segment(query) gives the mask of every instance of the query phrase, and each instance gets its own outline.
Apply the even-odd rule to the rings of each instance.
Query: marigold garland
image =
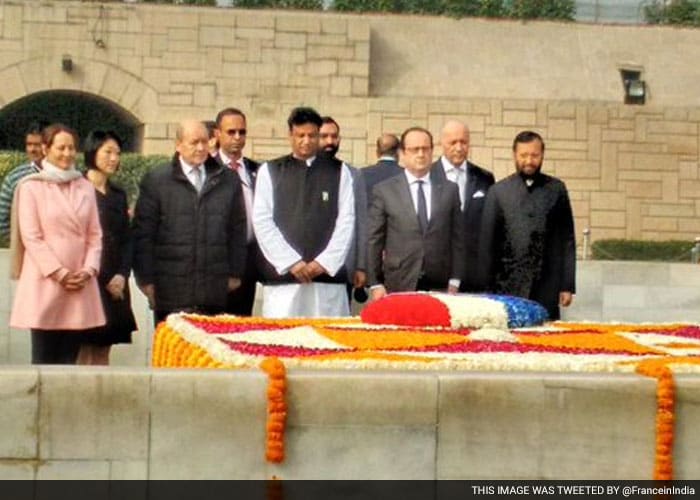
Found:
[[[284,438],[287,410],[287,406],[285,398],[286,390],[286,372],[284,364],[277,358],[266,358],[260,363],[260,367],[269,377],[267,392],[268,409],[267,407],[268,416],[266,428],[266,459],[271,462],[280,463],[284,460]]]
[[[673,479],[673,456],[675,392],[675,385],[672,370],[665,364],[670,358],[665,358],[639,362],[636,371],[643,375],[656,378],[657,382],[657,389],[656,393],[657,399],[654,480],[664,481]]]
[[[165,322],[161,322],[158,326],[154,335],[152,354],[152,367],[183,367],[183,366],[195,368],[221,368],[226,366],[226,365],[213,359],[207,351],[200,347],[185,340]]]

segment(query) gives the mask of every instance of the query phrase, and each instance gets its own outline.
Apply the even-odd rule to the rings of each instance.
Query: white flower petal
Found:
[[[348,349],[321,335],[312,326],[298,326],[300,327],[276,330],[253,330],[240,333],[216,335],[217,337],[231,341],[240,342],[244,342],[261,345],[271,345],[320,349],[333,349],[344,350]]]

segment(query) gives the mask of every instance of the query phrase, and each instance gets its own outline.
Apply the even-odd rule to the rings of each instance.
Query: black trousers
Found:
[[[228,294],[227,302],[226,313],[241,316],[251,316],[254,304],[256,289],[256,283],[261,280],[257,264],[262,255],[256,240],[247,245],[247,249],[246,266],[241,286],[236,290]]]
[[[435,290],[444,291],[448,288],[446,283],[440,283],[427,277],[424,275],[419,278],[416,287],[416,291],[428,291]]]
[[[226,313],[241,316],[251,316],[254,304],[256,288],[256,280],[249,278],[244,278],[240,287],[234,291],[229,293],[227,297],[227,302]]]
[[[32,359],[32,364],[75,364],[76,362],[82,341],[82,336],[81,331],[69,330],[47,330],[31,329]]]

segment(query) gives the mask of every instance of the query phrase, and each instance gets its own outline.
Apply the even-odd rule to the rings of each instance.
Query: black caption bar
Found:
[[[0,500],[203,500],[379,500],[455,500],[499,498],[568,499],[585,498],[618,500],[631,499],[637,500],[690,499],[700,492],[700,481],[675,481],[665,482],[643,481],[553,481],[549,480],[497,481],[349,481],[345,480],[335,481],[321,480],[313,481],[125,481],[0,481]]]

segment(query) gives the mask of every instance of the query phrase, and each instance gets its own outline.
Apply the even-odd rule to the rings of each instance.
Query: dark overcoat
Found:
[[[140,192],[135,211],[133,231],[135,251],[134,258],[134,271],[138,284],[155,284],[155,310],[160,311],[173,311],[200,308],[223,310],[226,305],[229,277],[243,278],[246,259],[246,216],[241,186],[236,174],[210,158],[205,162],[206,180],[199,195],[183,172],[177,154],[172,161],[153,170],[145,175],[140,185]]]
[[[479,260],[479,242],[481,223],[487,193],[495,181],[492,173],[470,162],[467,162],[467,179],[465,197],[465,201],[462,208],[462,218],[464,225],[464,230],[466,258],[464,266],[464,274],[461,278],[460,292],[479,292],[483,291],[478,278],[478,274],[481,267]],[[446,174],[439,159],[431,168],[431,177],[435,179],[446,180]]]
[[[540,173],[535,176],[533,185],[529,186],[519,174],[514,174],[494,184],[488,192],[482,220],[480,255],[483,272],[482,278],[487,288],[495,292],[527,298],[537,301],[547,308],[551,319],[559,319],[559,293],[563,291],[575,293],[575,276],[576,256],[574,224],[570,202],[565,184],[557,178]]]

